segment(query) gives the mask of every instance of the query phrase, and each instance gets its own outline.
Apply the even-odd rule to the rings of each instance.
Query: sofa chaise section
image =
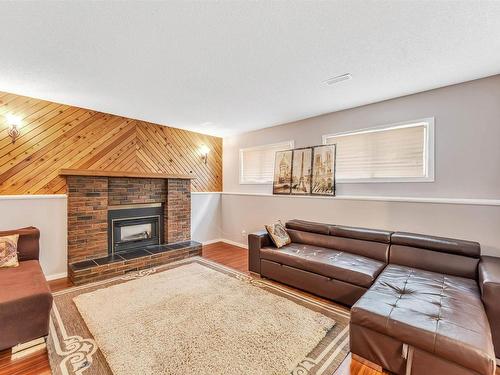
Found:
[[[479,243],[416,234],[395,232],[392,236],[389,263],[372,286],[351,308],[350,339],[352,352],[397,374],[430,375],[447,373],[460,375],[467,374],[493,375],[495,371],[495,359],[490,326],[481,298],[481,292],[477,281],[480,252]]]

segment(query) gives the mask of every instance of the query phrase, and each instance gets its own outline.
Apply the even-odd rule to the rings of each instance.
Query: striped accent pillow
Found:
[[[16,235],[12,235],[0,237],[0,268],[15,267],[19,266],[17,252],[17,247],[19,235],[15,234]]]

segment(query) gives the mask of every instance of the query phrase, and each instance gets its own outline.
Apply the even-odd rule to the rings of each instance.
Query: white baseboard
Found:
[[[214,239],[202,242],[202,245],[207,245],[219,242],[224,242],[224,240],[220,238],[216,238],[218,239]]]
[[[228,244],[243,248],[248,249],[248,245],[246,244],[241,243],[234,241],[226,239],[222,239],[221,241]]]
[[[67,277],[67,272],[62,272],[64,273],[54,274],[46,276],[45,277],[47,281],[50,281],[58,279],[65,278]]]

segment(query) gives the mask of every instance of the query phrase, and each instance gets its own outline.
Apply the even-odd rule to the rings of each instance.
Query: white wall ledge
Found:
[[[393,202],[420,203],[447,204],[467,205],[486,206],[500,206],[500,199],[466,198],[452,198],[430,197],[409,197],[387,196],[365,196],[343,195],[338,195],[333,197],[321,196],[280,195],[275,195],[267,193],[230,192],[191,192],[192,195],[232,195],[247,196],[270,197],[282,199],[313,199],[336,200],[378,201]],[[67,194],[55,194],[53,195],[0,195],[0,200],[19,200],[42,199],[67,199]]]
[[[221,194],[221,192],[191,192],[191,195],[210,195]]]
[[[269,197],[291,199],[315,199],[338,200],[376,201],[393,202],[420,203],[447,204],[467,205],[488,206],[500,206],[500,199],[487,199],[465,198],[449,198],[427,197],[407,197],[385,196],[362,196],[338,195],[334,197],[316,196],[284,195],[275,195],[267,193],[226,192],[222,192],[222,195],[258,196],[263,197]]]
[[[64,194],[54,194],[50,195],[0,195],[0,200],[24,200],[49,199],[66,199],[68,195]]]

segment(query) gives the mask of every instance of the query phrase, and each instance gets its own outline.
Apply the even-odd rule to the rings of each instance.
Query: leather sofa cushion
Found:
[[[371,286],[374,281],[385,266],[385,263],[358,255],[332,249],[298,243],[292,243],[279,249],[266,247],[261,249],[260,254],[261,259],[265,259],[296,268],[319,274],[324,276],[367,288]]]
[[[389,244],[393,232],[389,231],[374,229],[328,224],[321,223],[302,220],[294,219],[285,223],[286,228],[298,231],[327,235],[361,240],[379,242]]]
[[[458,255],[451,254],[419,248],[399,245],[390,245],[390,263],[403,266],[440,273],[447,274],[452,276],[463,277],[475,280],[477,279],[477,274],[479,259]]]
[[[286,228],[291,229],[307,232],[327,235],[329,234],[331,225],[327,224],[319,223],[296,219],[294,219],[285,223]]]
[[[385,243],[389,244],[390,242],[392,232],[382,230],[365,228],[357,227],[353,227],[336,225],[330,227],[330,235],[335,236],[356,239],[361,240],[378,242]]]
[[[293,243],[302,244],[346,252],[351,254],[369,258],[386,263],[389,261],[389,244],[383,243],[329,235],[324,235],[291,229],[287,229],[288,233]]]
[[[476,242],[451,238],[433,236],[413,233],[401,232],[394,232],[391,237],[391,242],[393,245],[397,245],[421,248],[440,252],[476,258],[480,258],[480,244]]]
[[[390,264],[384,270],[370,289],[356,302],[351,311],[351,322],[397,339],[403,342],[485,375],[491,375],[494,371],[495,363],[490,328],[480,297],[480,293],[477,284],[474,280],[415,269],[408,267]]]

